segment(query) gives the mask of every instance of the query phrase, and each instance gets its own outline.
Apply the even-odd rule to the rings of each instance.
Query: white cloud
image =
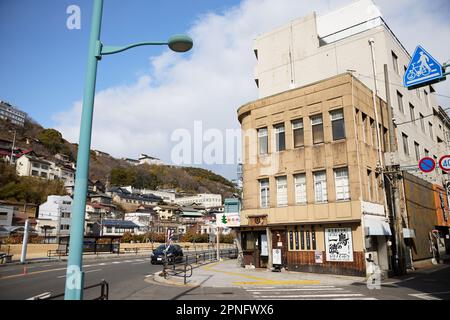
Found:
[[[117,86],[98,92],[96,98],[92,143],[93,148],[106,151],[115,156],[135,157],[142,152],[162,158],[165,162],[170,162],[170,151],[174,144],[170,140],[171,133],[178,128],[192,129],[195,120],[203,120],[203,129],[216,128],[222,130],[239,127],[236,115],[236,111],[239,106],[257,98],[257,89],[253,80],[253,73],[255,62],[252,46],[255,36],[315,10],[319,14],[348,3],[347,0],[304,1],[292,0],[246,0],[222,13],[207,13],[198,17],[193,26],[187,33],[194,39],[194,48],[191,55],[185,56],[168,51],[149,60],[153,69],[152,74],[137,77],[135,83],[128,86]],[[388,23],[410,52],[419,38],[431,53],[436,53],[437,58],[450,58],[448,47],[444,39],[450,38],[450,27],[444,20],[436,19],[435,15],[426,8],[427,2],[417,0],[411,1],[377,0],[379,5]],[[78,142],[81,102],[76,102],[71,109],[55,116],[56,126],[69,141]],[[234,169],[222,165],[218,171],[232,177]],[[435,34],[430,38],[430,30],[440,30],[439,39]]]

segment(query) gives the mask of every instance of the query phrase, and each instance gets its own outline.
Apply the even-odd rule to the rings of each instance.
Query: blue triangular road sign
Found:
[[[439,62],[430,55],[424,48],[419,45],[415,50],[411,60],[407,69],[404,76],[403,82],[405,87],[409,87],[418,85],[423,83],[427,83],[436,79],[441,78],[443,74],[442,67]]]

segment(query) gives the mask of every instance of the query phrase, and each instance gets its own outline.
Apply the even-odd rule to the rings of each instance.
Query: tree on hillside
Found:
[[[131,185],[134,183],[136,176],[135,172],[130,168],[116,167],[111,170],[111,185],[114,186],[122,186]]]
[[[38,138],[47,149],[53,154],[59,153],[61,149],[64,142],[62,136],[62,134],[58,131],[54,129],[44,129],[38,134]]]
[[[46,201],[48,195],[62,195],[66,194],[62,181],[56,180],[51,181],[35,177],[21,177],[16,175],[13,168],[6,164],[0,164],[0,199],[3,200],[22,201],[30,203],[38,204],[38,205]]]

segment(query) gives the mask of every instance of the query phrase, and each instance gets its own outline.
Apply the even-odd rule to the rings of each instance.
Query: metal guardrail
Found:
[[[154,250],[157,246],[152,245],[145,247],[140,247],[120,248],[115,252],[109,252],[105,251],[105,252],[100,251],[94,252],[82,252],[86,255],[93,254],[99,255],[104,254],[116,254],[119,256],[122,254],[133,254],[137,255],[138,253],[145,252],[150,252]],[[182,250],[189,252],[193,252],[191,251],[197,252],[197,250],[207,248],[206,251],[210,250],[214,251],[213,247],[209,245],[199,245],[197,249],[196,244],[192,245],[184,246]],[[60,258],[63,256],[67,256],[68,252],[65,250],[47,250],[47,258],[56,257]],[[228,245],[231,247],[233,244]]]
[[[175,276],[184,278],[184,284],[188,283],[187,282],[187,278],[191,277],[193,273],[193,270],[206,264],[212,263],[217,261],[217,250],[206,250],[208,251],[196,252],[191,254],[187,254],[183,256],[183,260],[179,262],[173,261],[164,261],[162,273],[166,279],[168,275],[169,276]],[[237,248],[230,248],[226,249],[219,249],[219,258],[226,257],[230,259],[238,258],[238,252]],[[194,263],[198,265],[194,267],[190,263]]]
[[[100,283],[85,287],[84,290],[88,290],[93,288],[100,287],[101,291],[100,296],[97,297],[91,300],[109,300],[109,283],[104,280],[103,279]],[[65,293],[55,295],[51,295],[51,292],[48,292],[32,297],[26,300],[52,300],[64,297]]]

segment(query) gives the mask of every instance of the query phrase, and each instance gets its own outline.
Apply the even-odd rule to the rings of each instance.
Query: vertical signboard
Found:
[[[352,262],[353,260],[352,235],[351,228],[325,228],[325,235],[326,257],[327,261],[331,261]]]

